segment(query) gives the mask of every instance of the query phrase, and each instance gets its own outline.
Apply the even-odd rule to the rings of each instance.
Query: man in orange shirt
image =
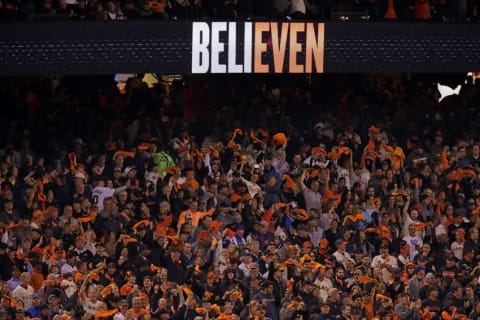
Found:
[[[195,228],[198,227],[199,221],[204,217],[208,215],[211,216],[215,212],[215,208],[213,206],[209,211],[205,212],[198,211],[198,200],[194,199],[192,199],[189,205],[189,209],[186,210],[180,213],[177,225],[178,231],[182,225],[186,222],[187,218],[187,217],[192,219],[192,224]]]
[[[132,299],[132,308],[127,311],[126,315],[129,316],[133,316],[135,320],[136,319],[138,319],[141,315],[143,319],[150,320],[151,318],[149,311],[144,308],[142,308],[143,304],[142,298],[139,296],[137,296]]]

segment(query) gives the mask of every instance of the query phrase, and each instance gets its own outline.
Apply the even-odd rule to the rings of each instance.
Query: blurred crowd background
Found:
[[[0,319],[421,319],[480,319],[480,218],[480,123],[478,82],[470,75],[378,75],[256,76],[156,76],[157,84],[143,82],[144,75],[133,75],[121,87],[111,76],[22,78],[0,79],[0,95],[2,103],[0,142]],[[458,93],[444,96],[438,91],[438,82],[448,89],[461,84]]]

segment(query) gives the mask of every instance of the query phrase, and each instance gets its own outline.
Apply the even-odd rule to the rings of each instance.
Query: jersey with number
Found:
[[[98,187],[98,186],[93,189],[92,194],[93,201],[98,207],[100,212],[101,211],[103,210],[103,202],[105,198],[112,197],[115,193],[115,189],[106,187]]]
[[[14,299],[22,301],[23,303],[24,308],[26,309],[30,308],[33,304],[33,298],[34,290],[32,286],[28,285],[27,288],[26,288],[21,285],[19,285],[13,290],[12,295]]]
[[[83,305],[86,314],[93,316],[98,312],[100,308],[103,303],[100,301],[98,301],[92,302],[90,299],[86,298],[82,305]]]

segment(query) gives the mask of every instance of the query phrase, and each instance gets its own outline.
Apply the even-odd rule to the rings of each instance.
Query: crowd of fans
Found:
[[[260,1],[248,0],[123,0],[119,1],[111,0],[2,0],[0,4],[1,19],[6,20],[65,19],[72,20],[111,20],[109,21],[144,19],[170,20],[249,19],[311,19],[325,21],[337,20],[341,15],[335,14],[342,11],[345,16],[361,15],[364,20],[377,21],[385,18],[406,21],[467,22],[478,22],[478,0],[346,0],[339,1],[327,0],[264,0]]]
[[[0,319],[343,319],[480,319],[480,180],[480,115],[477,108],[479,89],[470,77],[458,96],[446,97],[440,105],[433,84],[404,77],[370,76],[349,82],[326,78],[325,85],[336,81],[337,92],[321,86],[319,79],[189,78],[149,89],[140,77],[130,79],[123,94],[110,85],[97,90],[74,88],[75,79],[50,79],[0,80],[0,93],[5,109],[1,116],[0,183]]]

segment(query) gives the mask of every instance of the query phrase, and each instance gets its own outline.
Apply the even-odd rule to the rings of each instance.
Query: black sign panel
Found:
[[[306,37],[319,42],[320,23],[308,23],[290,22],[284,29],[282,24],[270,25],[262,38],[265,51],[260,53],[262,63],[270,68],[255,68],[255,60],[251,67],[214,69],[215,72],[229,71],[254,73],[259,70],[263,72],[298,72],[352,73],[383,72],[459,72],[480,70],[480,25],[409,23],[328,23],[324,25],[324,36],[322,50],[323,68],[316,64],[320,57],[319,48],[306,45]],[[68,75],[146,72],[169,73],[192,73],[192,33],[194,22],[123,21],[119,22],[56,22],[45,22],[3,24],[0,36],[0,76],[64,74]],[[245,55],[244,42],[250,38],[254,61],[256,48],[255,33],[263,25],[253,21],[252,37],[239,37],[235,45],[236,62],[243,61]],[[289,31],[286,48],[281,47],[283,29]],[[221,49],[220,58],[228,53],[229,42],[225,40]],[[288,58],[293,47],[300,59]],[[245,22],[235,22],[238,30],[245,30]],[[296,32],[295,39],[300,39],[298,47],[292,37],[292,32]],[[301,67],[290,68],[291,62],[298,62]],[[309,57],[310,68],[306,68],[305,57]],[[227,35],[221,33],[219,39],[228,39]],[[284,58],[284,65],[278,63],[278,58]],[[281,54],[275,56],[274,47]],[[212,72],[210,67],[206,72]]]
[[[104,74],[142,72],[151,72],[180,73],[189,72],[191,61],[191,23],[161,23],[149,21],[129,22],[62,22],[18,24],[6,24],[2,26],[3,31],[0,37],[0,75],[84,74]]]
[[[325,62],[325,72],[343,73],[358,72],[431,72],[435,73],[454,72],[464,72],[480,70],[480,26],[468,24],[390,23],[369,23],[361,24],[335,23],[326,25]]]

